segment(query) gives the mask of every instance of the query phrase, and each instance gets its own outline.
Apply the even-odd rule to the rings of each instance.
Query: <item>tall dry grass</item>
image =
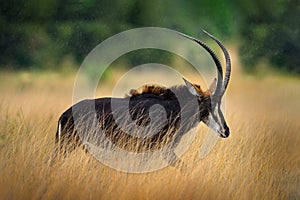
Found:
[[[300,198],[300,155],[299,151],[300,137],[300,104],[300,78],[269,76],[262,78],[241,75],[238,71],[234,71],[226,98],[227,122],[232,130],[229,139],[221,139],[211,153],[204,159],[198,158],[198,152],[208,128],[201,124],[197,127],[197,137],[182,158],[187,165],[187,169],[183,171],[173,167],[167,167],[158,171],[142,174],[135,174],[120,172],[103,165],[84,151],[79,149],[65,159],[59,161],[52,166],[48,165],[48,160],[52,153],[54,146],[54,138],[58,116],[71,104],[73,76],[64,76],[52,73],[37,74],[27,73],[2,73],[0,87],[0,194],[0,199],[295,199]],[[107,86],[105,93],[110,92],[111,86]]]

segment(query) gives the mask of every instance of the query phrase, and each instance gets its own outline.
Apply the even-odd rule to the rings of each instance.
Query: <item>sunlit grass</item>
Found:
[[[64,76],[53,73],[34,74],[30,73],[1,73],[0,95],[0,199],[7,199],[153,199],[295,199],[300,198],[300,157],[299,153],[300,135],[300,108],[299,104],[300,94],[300,80],[294,77],[268,76],[258,79],[252,76],[246,76],[233,72],[232,79],[226,97],[226,114],[227,122],[231,129],[231,136],[227,139],[221,139],[211,153],[204,159],[198,158],[199,148],[208,129],[201,123],[197,129],[197,136],[188,151],[183,155],[182,159],[187,165],[187,169],[183,171],[173,167],[168,167],[158,171],[144,174],[135,174],[120,172],[103,165],[84,151],[79,149],[64,160],[60,160],[50,167],[48,162],[53,152],[54,144],[54,138],[58,117],[72,102],[72,89],[74,76]],[[107,84],[104,88],[104,95],[108,94],[113,86]]]

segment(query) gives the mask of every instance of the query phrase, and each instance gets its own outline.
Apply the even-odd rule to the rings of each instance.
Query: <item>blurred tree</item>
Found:
[[[300,23],[300,5],[298,0],[290,0],[286,1],[280,0],[266,0],[262,1],[256,0],[239,0],[238,3],[240,7],[240,12],[242,12],[243,20],[241,24],[241,35],[242,43],[240,53],[243,62],[248,70],[254,69],[255,64],[262,59],[267,59],[274,67],[296,73],[300,74],[300,61],[299,57],[300,53],[300,35],[299,31]]]
[[[250,70],[261,58],[267,58],[274,66],[294,72],[300,73],[300,62],[298,58],[300,41],[299,36],[299,4],[297,0],[233,0],[192,0],[188,1],[176,0],[154,1],[132,0],[121,1],[117,0],[67,0],[63,1],[55,0],[12,0],[8,1],[0,0],[0,68],[9,67],[16,69],[23,68],[33,68],[37,69],[56,68],[67,57],[72,57],[79,65],[84,58],[95,46],[108,37],[128,29],[146,26],[159,26],[179,30],[190,34],[197,35],[201,29],[205,29],[224,40],[234,37],[241,41],[240,53],[243,61]],[[129,59],[133,59],[132,64],[155,57],[159,60],[165,54],[149,51],[134,56],[130,55]]]
[[[232,1],[228,0],[192,0],[187,2],[187,7],[193,21],[193,25],[195,28],[194,32],[198,32],[200,28],[201,29],[209,29],[209,31],[214,33],[215,36],[220,35],[224,38],[232,36],[235,30],[236,26],[236,19],[235,21],[236,13]],[[196,21],[197,25],[194,24]]]

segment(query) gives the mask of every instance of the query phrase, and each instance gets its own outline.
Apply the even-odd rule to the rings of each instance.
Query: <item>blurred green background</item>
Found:
[[[173,29],[198,37],[201,29],[205,29],[219,38],[227,44],[233,43],[237,48],[245,70],[250,72],[255,70],[258,63],[263,62],[280,71],[296,74],[300,75],[300,38],[299,34],[300,20],[300,2],[296,0],[196,0],[185,1],[181,0],[152,1],[136,0],[119,1],[115,0],[68,0],[64,1],[54,0],[15,0],[5,1],[1,0],[0,31],[0,68],[6,70],[58,70],[67,66],[77,69],[86,55],[98,44],[107,38],[115,34],[129,29],[147,26],[155,26]],[[142,59],[143,56],[136,56],[132,59]]]

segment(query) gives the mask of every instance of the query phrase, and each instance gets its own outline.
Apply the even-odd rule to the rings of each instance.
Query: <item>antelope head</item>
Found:
[[[223,44],[215,37],[205,31],[203,32],[206,34],[217,43],[222,50],[226,61],[226,68],[225,77],[223,81],[223,75],[222,66],[218,58],[212,49],[200,40],[194,38],[181,33],[179,34],[197,43],[203,47],[212,57],[216,66],[217,70],[217,76],[211,84],[207,91],[202,91],[200,86],[193,84],[189,82],[183,78],[188,89],[193,95],[197,96],[198,100],[200,103],[205,101],[206,103],[201,104],[206,108],[201,108],[202,112],[204,111],[205,115],[201,119],[208,127],[218,134],[221,138],[226,138],[229,136],[230,132],[220,106],[221,106],[221,101],[226,89],[229,82],[231,70],[231,63],[229,54],[227,50]]]

